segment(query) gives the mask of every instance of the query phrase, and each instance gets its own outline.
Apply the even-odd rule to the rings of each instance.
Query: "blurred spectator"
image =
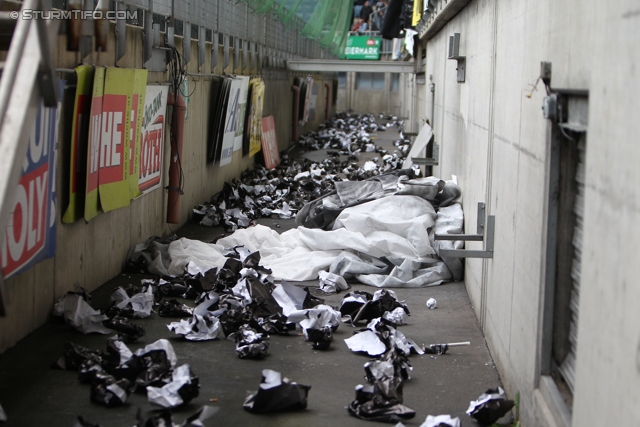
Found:
[[[355,33],[361,34],[367,31],[368,31],[368,25],[366,21],[362,17],[356,19],[356,22],[352,28],[351,31]]]
[[[362,10],[364,4],[364,0],[354,0],[354,18],[356,19],[356,23],[357,23],[357,19],[361,17],[361,8]]]
[[[357,30],[359,34],[363,34],[368,31],[369,31],[369,27],[367,21],[363,18],[361,16],[360,21],[361,21],[359,26],[358,30]]]
[[[373,28],[377,31],[380,31],[382,26],[382,21],[388,5],[388,1],[386,0],[379,0],[375,5],[375,15],[374,22],[375,28]]]
[[[365,0],[360,12],[360,18],[364,19],[368,26],[369,24],[370,26],[370,21],[373,10],[371,6],[370,5],[369,0]]]

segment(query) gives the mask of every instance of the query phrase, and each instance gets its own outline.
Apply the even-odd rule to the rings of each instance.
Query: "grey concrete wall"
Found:
[[[640,178],[638,138],[640,123],[635,118],[640,99],[637,72],[640,62],[640,9],[634,0],[622,0],[617,2],[529,0],[474,0],[427,43],[426,76],[433,75],[435,86],[434,112],[430,113],[441,152],[441,163],[434,173],[445,178],[457,174],[464,193],[466,232],[475,232],[476,202],[486,201],[488,213],[496,216],[495,251],[493,260],[466,260],[465,283],[505,386],[511,395],[521,392],[523,425],[547,426],[638,425],[640,421],[640,313],[635,307],[640,299],[640,287],[634,285],[638,258],[634,242],[638,240],[640,213],[637,204]],[[542,84],[528,97],[539,74],[541,61],[553,62],[552,87],[589,91],[589,121],[586,161],[587,173],[576,387],[572,409],[563,407],[545,388],[540,376],[547,216],[550,122],[542,117],[541,108],[544,91]],[[448,37],[455,32],[461,33],[460,55],[466,55],[466,82],[456,83],[456,61],[447,60]],[[479,248],[480,243],[468,243],[467,248]],[[573,418],[561,416],[566,408]],[[427,94],[427,105],[433,99]]]
[[[413,88],[412,84],[413,80],[413,76],[408,74],[400,75],[400,80],[399,89],[395,91],[391,91],[391,78],[390,73],[385,73],[385,84],[384,89],[376,90],[367,89],[369,90],[356,89],[356,72],[347,72],[347,83],[346,88],[342,88],[338,90],[338,96],[336,104],[336,111],[342,111],[353,110],[354,113],[362,114],[366,114],[370,113],[375,114],[383,113],[387,115],[395,115],[403,117],[408,117],[414,106]]]
[[[255,158],[243,157],[241,150],[235,152],[232,163],[223,167],[206,163],[206,143],[208,136],[208,122],[210,118],[210,76],[197,76],[188,83],[192,93],[189,99],[182,158],[184,174],[184,195],[180,197],[180,224],[169,226],[165,223],[167,198],[163,190],[159,189],[132,201],[129,207],[100,214],[87,224],[83,219],[71,224],[62,224],[58,218],[56,255],[25,272],[5,281],[9,303],[7,317],[0,317],[0,352],[15,344],[18,340],[44,323],[49,317],[55,301],[78,284],[91,291],[121,271],[125,264],[127,249],[153,235],[167,236],[189,219],[193,206],[208,200],[212,195],[221,190],[224,182],[240,175],[241,171],[253,165]],[[280,150],[291,146],[292,74],[285,70],[262,69],[266,87],[264,116],[274,115]],[[142,68],[142,40],[140,28],[127,27],[127,54],[116,65],[128,68]],[[67,52],[65,36],[60,36],[53,57],[57,68],[73,68],[79,61],[77,53]],[[318,98],[316,120],[300,127],[301,132],[316,128],[324,119],[325,96],[323,75],[313,76],[321,88]],[[114,40],[112,32],[107,53],[92,53],[83,61],[90,64],[114,66]],[[197,65],[197,41],[191,40],[191,61],[188,65],[188,72],[207,74],[212,71],[206,65],[199,71]],[[168,131],[166,132],[163,186],[167,186],[169,161]],[[148,83],[163,83],[168,81],[168,73],[149,72]],[[213,73],[220,75],[231,73],[241,74],[240,70],[233,70],[231,64],[226,70],[222,69],[221,56]],[[58,194],[65,194],[68,184],[62,181],[63,173],[59,173]],[[65,149],[61,149],[59,168],[68,167],[68,160],[64,160]],[[210,64],[210,49],[207,45],[205,64]],[[179,51],[183,40],[176,36],[176,43]],[[256,75],[256,69],[244,73]],[[62,211],[67,207],[59,201]],[[65,145],[65,141],[60,141],[61,148]],[[332,75],[326,79],[331,84]]]

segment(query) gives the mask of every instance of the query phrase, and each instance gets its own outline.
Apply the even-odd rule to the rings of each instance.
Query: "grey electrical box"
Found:
[[[557,120],[557,105],[558,99],[556,94],[552,94],[543,98],[543,103],[542,107],[543,113],[544,118],[555,121]]]
[[[465,56],[460,55],[460,33],[453,33],[455,34],[449,37],[449,48],[448,59],[452,59],[457,61],[457,82],[465,82],[466,60]]]

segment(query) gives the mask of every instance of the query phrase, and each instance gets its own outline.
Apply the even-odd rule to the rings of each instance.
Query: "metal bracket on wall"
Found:
[[[229,64],[230,46],[229,34],[223,34],[223,69],[227,68]]]
[[[191,22],[183,22],[183,42],[182,57],[185,65],[189,63],[191,58]]]
[[[485,228],[485,203],[479,201],[478,205],[477,222],[477,234],[459,234],[437,235],[433,236],[435,240],[461,241],[485,241],[485,246],[484,250],[443,249],[440,249],[439,254],[442,257],[475,258],[493,258],[494,246],[495,216],[491,215],[486,217],[486,231]]]
[[[162,72],[166,71],[166,66],[171,57],[171,48],[163,46],[159,23],[152,23],[152,12],[145,11],[143,38],[143,55],[144,67],[149,71],[158,71]],[[167,27],[165,44],[169,47],[173,42],[173,27]],[[171,42],[168,41],[170,37]]]
[[[203,26],[199,26],[198,29],[198,66],[199,70],[200,70],[205,61],[206,57],[205,51],[206,39],[206,30]]]
[[[412,157],[411,159],[413,164],[417,165],[436,166],[439,164],[439,146],[434,140],[433,145],[433,153],[431,158],[426,158]]]
[[[452,59],[457,61],[457,82],[465,82],[466,61],[466,57],[459,54],[460,37],[460,33],[454,33],[454,35],[449,37],[449,48],[448,59]]]

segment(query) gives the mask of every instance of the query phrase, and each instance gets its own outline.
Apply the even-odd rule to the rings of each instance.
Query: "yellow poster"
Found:
[[[88,144],[87,145],[87,169],[84,218],[87,222],[98,215],[100,207],[98,188],[98,170],[101,135],[101,127],[103,104],[105,67],[96,67],[94,74],[91,107]]]
[[[264,98],[265,86],[264,81],[260,78],[255,78],[250,81],[251,87],[250,128],[249,130],[250,134],[250,148],[249,155],[253,156],[260,151],[261,147],[262,121],[262,117]]]
[[[142,195],[138,185],[138,181],[140,172],[140,157],[142,141],[142,124],[144,113],[145,99],[148,71],[145,69],[136,69],[134,72],[133,93],[131,101],[131,112],[130,114],[131,126],[129,146],[129,195],[131,199]]]
[[[123,207],[128,206],[130,202],[129,177],[129,148],[131,137],[131,118],[133,91],[135,73],[134,69],[108,68],[105,74],[100,142],[98,157],[98,174],[100,202],[103,211],[106,212]]]
[[[81,65],[75,68],[77,76],[77,82],[72,123],[70,154],[69,204],[62,218],[63,223],[72,223],[83,216],[86,176],[86,158],[92,100],[92,90],[94,78],[94,67],[90,65]]]
[[[412,26],[416,26],[419,22],[421,18],[423,10],[423,0],[414,0],[413,11],[412,22]]]

